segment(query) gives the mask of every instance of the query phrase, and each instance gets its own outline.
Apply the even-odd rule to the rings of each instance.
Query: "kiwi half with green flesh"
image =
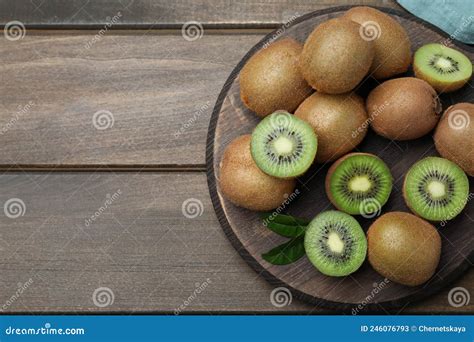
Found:
[[[474,176],[474,104],[470,103],[459,103],[448,108],[443,115],[436,129],[434,136],[434,141],[437,149],[441,156],[454,162],[458,165],[470,176]]]
[[[322,273],[329,276],[346,276],[356,271],[361,266],[365,259],[367,251],[367,242],[365,234],[358,222],[351,216],[339,211],[327,211],[321,213],[314,218],[308,226],[305,234],[304,243],[306,253],[311,263]]]
[[[470,78],[472,74],[472,64],[468,57],[456,50],[440,44],[434,43],[425,45],[417,50],[414,56],[413,68],[416,76],[428,82],[433,88],[439,92],[452,92],[462,87]]]
[[[356,214],[369,215],[379,211],[389,198],[392,188],[392,176],[390,170],[382,160],[374,155],[366,153],[352,153],[346,155],[335,162],[328,171],[326,179],[326,192],[329,199],[336,208],[349,214],[356,215]]]
[[[296,182],[294,179],[280,179],[267,175],[259,169],[252,158],[250,151],[251,135],[244,135],[233,140],[225,150],[220,164],[218,181],[220,190],[226,198],[236,205],[255,211],[266,211],[274,209],[280,206],[294,190]]]
[[[354,149],[364,138],[367,132],[369,122],[363,99],[356,94],[352,93],[333,95],[316,92],[305,100],[298,108],[294,115],[304,120],[312,126],[318,138],[318,152],[316,156],[316,162],[325,162],[334,160]]]
[[[411,45],[408,35],[403,27],[394,19],[390,16],[374,8],[363,6],[358,6],[352,8],[345,13],[344,17],[361,24],[360,33],[366,39],[372,41],[375,52],[374,59],[369,74],[377,79],[385,79],[407,71],[412,60],[410,47]]]
[[[274,42],[260,50],[247,61],[240,74],[239,78],[241,99],[245,106],[255,112],[258,116],[263,117],[268,115],[277,110],[285,110],[292,113],[304,99],[311,94],[312,89],[304,79],[299,69],[298,64],[299,57],[303,48],[301,44],[290,38],[286,38],[281,40]]]
[[[403,212],[389,212],[379,217],[370,227],[367,233],[368,245],[368,259],[373,268],[383,276],[395,282],[409,286],[417,286],[422,284],[429,280],[434,274],[439,262],[441,251],[441,239],[437,230],[434,226],[422,219],[414,215]]]
[[[371,42],[363,39],[360,33],[360,24],[344,18],[335,18],[326,21],[319,25],[310,35],[305,42],[299,62],[299,66],[302,73],[307,82],[316,90],[324,93],[333,94],[337,94],[349,92],[353,89],[361,82],[368,72],[371,66],[374,55],[374,50]]]
[[[466,205],[469,191],[469,182],[467,177],[463,170],[454,163],[446,159],[437,157],[427,157],[417,162],[410,168],[405,177],[403,189],[404,198],[407,205],[416,215],[431,221],[443,221],[452,219],[460,213]]]
[[[317,150],[317,138],[311,126],[304,121],[287,112],[281,111],[277,111],[264,119],[257,125],[252,134],[251,145],[251,153],[254,160],[258,167],[264,172],[272,176],[280,178],[292,178],[300,175],[307,171],[314,161]]]

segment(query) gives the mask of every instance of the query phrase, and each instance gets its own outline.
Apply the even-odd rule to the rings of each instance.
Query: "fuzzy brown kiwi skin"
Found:
[[[369,22],[376,22],[380,28],[380,32],[372,32],[380,36],[372,41],[374,46],[375,53],[373,62],[369,73],[377,79],[385,79],[407,71],[411,63],[411,45],[410,40],[406,31],[398,22],[388,15],[373,8],[362,6],[351,8],[343,16],[362,25]]]
[[[469,176],[474,177],[474,104],[470,103],[460,103],[451,106],[446,110],[437,126],[434,136],[435,147],[441,156],[459,165]]]
[[[374,55],[374,49],[371,41],[363,40],[359,32],[360,25],[350,20],[342,18],[335,18],[327,21],[319,25],[310,35],[306,41],[300,59],[299,67],[304,77],[313,88],[321,92],[331,94],[339,94],[348,92],[355,88],[363,79],[367,74],[371,66]]]
[[[294,190],[296,183],[295,179],[280,179],[267,175],[259,169],[253,160],[251,155],[250,148],[251,135],[244,135],[233,140],[225,150],[220,164],[218,181],[220,189],[225,197],[235,204],[248,209],[256,211],[263,211],[275,209],[283,203],[286,199]]]
[[[368,129],[368,118],[363,99],[356,94],[352,93],[333,95],[316,92],[305,100],[298,108],[294,115],[309,123],[313,128],[318,138],[318,150],[315,161],[321,163],[334,160],[354,149],[364,138]]]
[[[402,212],[390,212],[379,217],[370,227],[367,233],[368,243],[368,256],[369,262],[375,270],[383,276],[395,282],[409,286],[417,286],[422,284],[429,280],[434,274],[439,262],[441,251],[441,238],[435,227],[426,221],[418,217],[408,213]]]
[[[371,91],[366,102],[367,110],[371,126],[377,134],[393,140],[407,140],[416,139],[425,135],[433,129],[439,121],[442,108],[436,92],[428,83],[420,79],[411,77],[406,77],[388,80],[384,82]]]
[[[305,98],[311,94],[312,88],[307,84],[299,70],[298,65],[299,57],[303,48],[301,44],[290,38],[286,38],[273,43],[259,51],[247,61],[240,74],[240,94],[242,102],[259,116],[264,117],[278,110],[285,110],[292,113]]]
[[[334,199],[330,190],[330,186],[331,178],[334,172],[340,164],[348,158],[354,156],[358,156],[363,155],[367,156],[376,157],[375,155],[369,153],[356,152],[347,154],[340,158],[332,164],[327,173],[325,181],[325,188],[327,196],[330,201],[338,210],[343,211],[345,211],[343,209],[339,207]]]

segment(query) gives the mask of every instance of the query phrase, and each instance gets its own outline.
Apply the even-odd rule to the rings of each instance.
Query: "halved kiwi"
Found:
[[[251,135],[243,135],[232,141],[226,148],[219,166],[219,178],[218,176],[219,187],[223,195],[234,204],[255,211],[267,211],[276,208],[282,204],[294,190],[296,181],[293,179],[280,179],[267,175],[258,168],[253,159],[250,152]]]
[[[405,177],[403,191],[406,204],[416,215],[431,221],[443,221],[452,219],[460,213],[466,205],[469,191],[469,182],[467,177],[463,170],[454,163],[446,159],[437,157],[427,157],[417,162],[410,168]]]
[[[317,138],[311,126],[304,121],[287,112],[281,111],[277,111],[264,119],[257,125],[252,134],[251,145],[251,153],[254,160],[258,167],[264,172],[272,176],[280,178],[291,178],[296,177],[304,173],[311,165],[314,161],[317,149]]]
[[[329,199],[336,208],[349,214],[353,214],[370,215],[376,212],[380,212],[381,208],[387,201],[392,189],[392,176],[390,170],[382,160],[374,155],[366,153],[350,153],[336,161],[328,171],[326,179],[326,191]]]
[[[308,225],[304,240],[305,250],[309,260],[321,273],[331,276],[346,276],[356,271],[361,266],[365,259],[367,251],[367,241],[364,232],[358,222],[351,216],[339,211],[327,211],[319,214]]]
[[[413,66],[416,77],[420,78],[428,82],[433,88],[439,92],[452,92],[462,87],[470,78],[472,74],[472,63],[465,55],[458,51],[441,44],[434,43],[425,45],[418,49],[415,54]]]

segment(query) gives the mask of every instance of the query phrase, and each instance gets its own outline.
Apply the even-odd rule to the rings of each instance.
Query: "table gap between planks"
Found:
[[[270,301],[271,286],[247,266],[227,240],[215,216],[209,196],[205,172],[206,135],[211,112],[220,90],[231,71],[247,51],[273,29],[297,15],[320,9],[354,3],[349,1],[274,1],[270,4],[260,1],[132,1],[53,1],[38,3],[28,0],[4,1],[0,2],[0,23],[7,27],[15,19],[26,25],[25,36],[17,40],[1,39],[0,126],[0,204],[19,199],[20,213],[6,210],[0,218],[0,306],[6,313],[65,313],[88,312],[221,313],[244,312],[331,313],[295,300],[289,306],[275,308]],[[472,313],[473,304],[456,309],[448,304],[448,288],[422,302],[412,304],[394,313]],[[191,197],[202,203],[201,215],[191,219],[182,214],[182,204]],[[94,290],[107,287],[113,295],[113,302],[104,308],[94,302]],[[186,40],[181,28],[196,21],[204,27],[195,41],[192,33]],[[474,273],[470,271],[454,285],[473,291]],[[368,0],[356,3],[401,9],[395,2]],[[196,296],[195,289],[206,282],[206,289]],[[24,288],[20,296],[15,296],[19,287]]]

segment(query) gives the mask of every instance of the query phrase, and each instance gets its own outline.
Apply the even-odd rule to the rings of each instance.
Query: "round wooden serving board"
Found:
[[[297,19],[268,35],[258,44],[250,50],[234,70],[222,89],[214,109],[209,128],[207,156],[208,181],[212,200],[218,217],[223,228],[233,245],[250,266],[275,286],[284,286],[290,289],[295,297],[316,305],[345,310],[350,310],[362,302],[365,309],[376,310],[399,307],[432,294],[465,272],[473,260],[473,243],[474,205],[470,202],[460,215],[443,227],[437,225],[443,239],[442,255],[436,275],[423,286],[409,287],[390,282],[374,296],[374,288],[384,280],[367,262],[354,274],[343,278],[325,276],[318,272],[305,257],[290,265],[274,266],[263,260],[260,255],[286,240],[264,227],[258,213],[237,207],[223,197],[218,186],[218,166],[225,147],[237,136],[250,133],[259,121],[256,115],[244,106],[239,97],[239,74],[246,61],[266,43],[286,37],[292,37],[302,43],[317,25],[331,18],[340,16],[350,7],[339,7],[307,14]],[[383,207],[382,213],[393,211],[409,211],[403,200],[401,190],[404,175],[410,166],[423,157],[437,154],[431,134],[413,141],[389,141],[369,131],[368,135],[356,150],[375,154],[384,160],[390,168],[394,178],[394,187],[388,203]],[[326,210],[333,209],[325,194],[324,181],[330,163],[325,165],[315,164],[297,183],[298,194],[285,211],[292,215],[309,219]],[[445,42],[449,38],[438,29],[408,14],[380,8],[401,23],[410,36],[413,51],[426,43],[435,42]],[[442,96],[443,110],[452,104],[460,102],[474,102],[474,93],[472,85],[466,85],[462,90]],[[356,90],[363,98],[378,83],[370,79]],[[473,49],[458,43],[456,48],[464,52],[472,61],[474,57]],[[366,231],[373,220],[356,216]],[[470,177],[471,192],[474,187]]]

